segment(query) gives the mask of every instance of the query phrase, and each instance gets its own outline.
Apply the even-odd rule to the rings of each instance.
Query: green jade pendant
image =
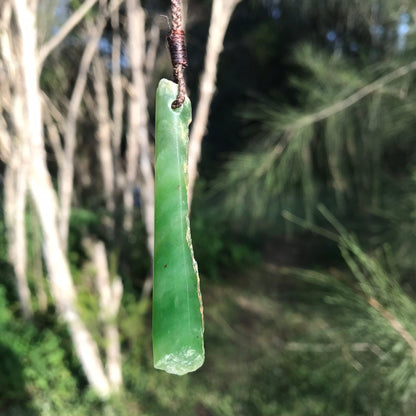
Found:
[[[199,284],[198,268],[193,253],[188,213],[187,193],[188,181],[188,132],[191,119],[191,104],[188,96],[180,108],[174,110],[170,107],[177,94],[178,85],[163,78],[159,84],[156,96],[156,134],[155,157],[155,218],[154,263],[153,314],[153,349],[154,367],[172,374],[181,375],[194,371],[204,363],[204,353],[203,334],[204,330],[202,301]]]

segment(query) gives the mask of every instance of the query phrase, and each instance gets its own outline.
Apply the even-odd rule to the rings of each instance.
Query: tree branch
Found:
[[[43,118],[48,138],[56,158],[57,164],[60,170],[63,165],[65,156],[63,146],[62,148],[61,140],[58,127],[56,125],[49,111],[43,111]],[[45,106],[45,101],[43,103]]]
[[[123,291],[123,287],[120,278],[116,275],[111,280],[107,259],[105,246],[102,241],[96,241],[89,239],[85,239],[84,244],[96,269],[96,276],[95,283],[99,299],[100,317],[103,327],[106,346],[106,368],[108,379],[114,391],[118,391],[122,386],[121,353],[120,350],[119,333],[116,322]]]
[[[416,70],[416,61],[414,61],[409,64],[401,67],[385,75],[373,82],[365,86],[348,97],[329,106],[315,113],[302,117],[297,121],[289,125],[286,130],[299,129],[308,125],[313,124],[328,118],[352,106],[367,96],[382,88],[387,84],[406,75],[412,71]]]
[[[14,0],[14,7],[17,18],[17,28],[22,40],[21,52],[16,55],[16,61],[21,69],[24,88],[24,103],[26,110],[20,112],[24,118],[25,134],[20,135],[30,151],[27,166],[27,174],[28,186],[38,214],[43,234],[43,252],[50,280],[52,295],[56,303],[59,313],[67,324],[74,347],[83,369],[90,384],[102,398],[106,398],[110,393],[110,386],[102,364],[98,348],[91,334],[79,315],[77,308],[76,291],[71,276],[69,265],[59,237],[57,226],[58,210],[56,196],[50,174],[47,167],[41,106],[41,99],[38,74],[36,42],[37,37],[36,12],[30,9],[27,1]]]
[[[381,316],[387,320],[389,324],[400,336],[410,347],[412,352],[413,357],[416,359],[416,340],[391,313],[384,308],[375,298],[370,297],[366,300],[373,308],[379,312]]]
[[[123,102],[123,88],[121,68],[121,43],[119,15],[117,11],[111,14],[111,23],[113,31],[112,46],[112,62],[111,81],[113,96],[113,101],[112,110],[113,114],[112,133],[112,143],[114,155],[119,155],[120,149],[123,126],[123,111],[124,107]],[[117,178],[122,173],[120,168],[117,164],[115,174]],[[119,185],[118,181],[115,182]]]
[[[60,204],[59,217],[59,231],[63,247],[66,249],[71,203],[73,190],[74,154],[76,145],[77,118],[86,85],[88,73],[92,60],[98,47],[98,44],[106,23],[106,18],[101,15],[96,25],[90,33],[91,36],[85,48],[81,61],[77,77],[70,101],[66,123],[65,132],[65,145],[64,152],[65,156],[63,165],[59,173],[59,200]]]
[[[67,21],[62,25],[60,29],[56,34],[40,47],[38,55],[39,63],[39,68],[42,66],[44,61],[47,57],[65,38],[81,21],[91,8],[96,4],[98,0],[86,0],[79,9],[75,11]]]
[[[113,213],[115,208],[114,191],[114,169],[112,148],[111,144],[112,122],[109,110],[108,96],[106,86],[106,80],[105,65],[100,58],[96,55],[93,64],[94,77],[93,81],[95,92],[95,110],[98,128],[97,129],[98,153],[103,183],[103,189],[106,202],[106,207],[109,212]]]
[[[84,93],[87,81],[88,72],[92,61],[98,47],[99,41],[108,19],[112,13],[116,10],[124,0],[114,0],[111,4],[109,8],[102,12],[97,19],[95,26],[90,31],[90,37],[84,50],[81,60],[77,77],[71,97],[66,121],[65,134],[65,156],[63,168],[59,171],[59,197],[60,201],[59,222],[59,230],[62,241],[63,247],[66,248],[70,211],[73,189],[73,185],[74,165],[73,161],[76,144],[77,118]]]
[[[127,11],[128,43],[129,56],[132,73],[131,82],[131,91],[129,99],[127,141],[126,172],[126,182],[124,194],[124,205],[125,211],[124,224],[125,230],[131,230],[133,222],[134,196],[135,187],[139,182],[143,218],[147,233],[147,248],[153,258],[154,220],[154,178],[149,141],[146,84],[144,68],[145,54],[145,13],[140,3],[135,0],[126,0]]]
[[[39,48],[38,59],[39,69],[42,67],[43,63],[47,57],[65,38],[85,16],[95,4],[99,0],[86,0],[79,9],[74,12],[71,16],[63,25],[56,35],[55,35]],[[124,0],[114,0],[109,7],[105,13],[104,12],[102,18],[108,18],[111,13],[116,10],[120,7]]]
[[[146,85],[148,88],[151,84],[153,74],[156,61],[157,54],[157,50],[159,45],[160,37],[160,32],[159,25],[157,21],[159,19],[154,19],[150,28],[148,32],[148,38],[149,38],[147,51],[146,52],[145,67]]]
[[[189,175],[188,202],[188,206],[191,207],[194,185],[198,175],[197,168],[201,153],[201,144],[206,131],[211,103],[215,92],[216,86],[215,87],[217,73],[219,56],[223,48],[224,39],[232,14],[235,8],[241,0],[214,0],[213,5],[204,65],[204,71],[202,75],[199,87],[199,98],[197,108],[190,135],[189,150],[189,165],[188,169]]]
[[[283,153],[290,140],[293,136],[293,132],[310,125],[317,123],[345,110],[371,94],[382,88],[387,84],[400,78],[415,70],[416,70],[416,61],[413,61],[409,64],[401,67],[383,76],[371,83],[365,86],[346,98],[328,106],[314,113],[301,117],[296,121],[286,126],[283,133],[282,139],[274,147],[269,154],[265,162],[256,170],[260,176],[265,173],[279,156]]]

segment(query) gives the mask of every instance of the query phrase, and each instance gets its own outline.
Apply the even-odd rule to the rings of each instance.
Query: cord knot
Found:
[[[172,29],[167,38],[172,64],[174,68],[181,64],[184,69],[188,66],[186,46],[185,39],[185,33],[182,29],[176,30]]]

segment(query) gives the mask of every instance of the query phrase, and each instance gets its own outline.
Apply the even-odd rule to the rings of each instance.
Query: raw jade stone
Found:
[[[177,84],[162,78],[159,84],[156,96],[156,134],[155,157],[155,217],[154,262],[153,315],[153,349],[154,367],[173,374],[182,375],[197,369],[204,363],[203,324],[203,312],[197,264],[194,258],[189,223],[187,197],[188,175],[188,132],[191,119],[191,104],[188,97],[180,108],[174,110],[170,107],[177,94]]]

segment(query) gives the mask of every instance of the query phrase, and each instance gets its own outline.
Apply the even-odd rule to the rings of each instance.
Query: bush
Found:
[[[0,349],[0,407],[4,409],[15,408],[20,408],[23,413],[26,409],[31,415],[34,408],[39,410],[41,414],[64,414],[64,410],[70,402],[76,402],[78,396],[76,381],[69,370],[67,364],[68,358],[59,336],[48,329],[37,328],[34,324],[23,322],[14,318],[9,309],[6,301],[4,288],[0,286],[0,330],[1,334]],[[45,413],[45,409],[50,409]]]

